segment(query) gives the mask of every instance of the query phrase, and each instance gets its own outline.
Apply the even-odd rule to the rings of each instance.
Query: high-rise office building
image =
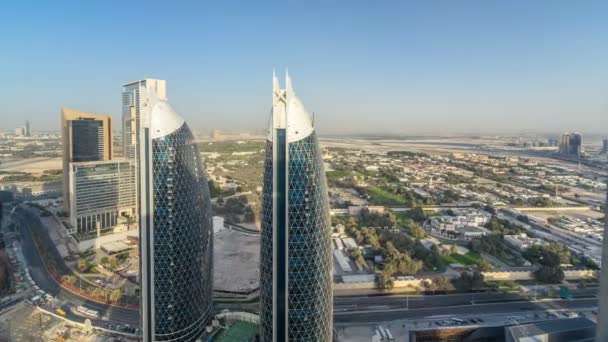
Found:
[[[142,115],[147,115],[146,111],[150,108],[146,105],[150,100],[150,95],[161,100],[166,100],[166,81],[155,79],[144,79],[129,83],[123,85],[122,100],[122,130],[123,152],[125,157],[133,160],[137,159],[138,153],[137,149],[139,138],[139,134],[141,126],[141,119]]]
[[[140,222],[141,294],[141,318],[144,341],[194,341],[202,335],[212,315],[212,226],[211,205],[207,179],[198,147],[186,122],[163,98],[158,98],[155,89],[140,89],[137,95],[141,100],[138,119],[140,130],[137,134],[139,138],[140,191],[139,200]]]
[[[70,221],[73,229],[68,233],[77,234],[79,241],[98,237],[104,233],[114,232],[114,229],[130,230],[136,221],[136,201],[134,164],[130,161],[122,159],[114,160],[70,163],[69,176],[70,211]]]
[[[15,130],[15,135],[18,136],[25,136],[25,128],[23,127],[17,127]]]
[[[25,125],[25,136],[27,137],[31,137],[31,129],[29,120],[26,120]]]
[[[582,145],[582,135],[578,133],[564,133],[561,137],[559,149],[559,153],[563,155],[574,157],[581,157],[583,152]]]
[[[141,122],[142,117],[149,118],[151,108],[149,104],[152,99],[159,100],[166,100],[166,81],[157,79],[144,79],[133,82],[123,84],[122,99],[122,153],[125,158],[133,162],[135,169],[135,192],[139,195],[140,179],[140,153],[139,146],[140,132],[142,127]],[[139,200],[136,204],[139,206]],[[139,213],[139,207],[136,209]]]
[[[111,118],[109,115],[96,114],[82,112],[66,108],[62,108],[62,115],[61,123],[62,133],[62,159],[64,184],[63,186],[64,208],[66,212],[70,212],[70,204],[71,200],[70,196],[69,179],[70,163],[75,162],[85,162],[111,160],[113,156],[112,141]]]
[[[608,154],[608,139],[603,139],[602,142],[602,146],[601,153],[604,154]]]
[[[582,135],[578,133],[573,133],[571,134],[570,147],[570,155],[579,157],[582,156],[583,149],[582,148]]]
[[[261,337],[264,342],[320,341],[325,342],[332,340],[333,305],[332,300],[332,262],[328,195],[322,160],[312,119],[294,92],[288,75],[285,89],[280,89],[278,79],[273,76],[273,97],[271,119],[267,138],[262,207],[261,274],[260,294],[261,304]]]
[[[603,241],[602,258],[600,276],[600,288],[598,296],[599,300],[598,305],[599,309],[597,321],[597,330],[596,341],[608,341],[608,265],[608,192],[604,209],[604,224]]]
[[[568,155],[570,152],[570,135],[569,133],[565,133],[560,137],[559,152],[560,154],[564,155]]]

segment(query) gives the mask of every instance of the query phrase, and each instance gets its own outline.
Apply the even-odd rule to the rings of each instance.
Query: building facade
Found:
[[[110,115],[95,114],[82,112],[66,108],[63,108],[61,117],[62,137],[62,153],[63,175],[64,182],[63,186],[64,206],[64,210],[69,213],[71,200],[69,186],[70,182],[69,178],[70,164],[74,162],[97,161],[107,161],[113,158],[111,119]]]
[[[129,230],[136,221],[136,197],[134,175],[135,177],[134,167],[130,160],[111,160],[109,161],[81,162],[71,163],[69,173],[70,211],[70,219],[73,230],[69,233],[77,234],[79,240],[96,237],[109,232],[113,232],[117,228],[121,230]]]
[[[155,79],[145,79],[137,81],[123,84],[122,101],[122,130],[123,152],[125,157],[136,161],[138,154],[139,133],[141,128],[141,119],[142,115],[147,115],[146,111],[150,108],[148,105],[151,95],[161,100],[166,100],[166,81]]]
[[[332,341],[333,320],[331,232],[327,188],[319,146],[311,117],[294,93],[289,76],[286,77],[286,89],[280,89],[278,80],[273,75],[273,102],[271,120],[267,140],[262,207],[260,310],[261,339],[265,342],[306,341]]]
[[[210,195],[206,176],[198,147],[188,126],[164,99],[159,99],[154,92],[147,89],[145,96],[149,99],[141,104],[140,129],[139,133],[140,183],[139,207],[140,215],[141,283],[141,308],[143,341],[194,341],[202,335],[212,316],[212,251],[213,237]]]
[[[583,151],[582,144],[582,135],[578,133],[564,133],[561,137],[559,149],[560,154],[573,157],[578,157],[582,156]]]
[[[599,300],[598,309],[596,341],[608,341],[608,267],[605,266],[608,265],[608,215],[604,215],[604,222],[603,243],[600,279],[600,289],[598,295]],[[605,208],[608,208],[608,192],[607,194]]]

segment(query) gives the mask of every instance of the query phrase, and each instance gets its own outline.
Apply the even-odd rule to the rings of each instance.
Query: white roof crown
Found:
[[[290,78],[286,71],[286,76],[285,89],[280,89],[280,85],[276,76],[273,71],[273,94],[272,107],[268,133],[267,139],[272,140],[273,133],[274,129],[281,128],[286,128],[287,132],[287,142],[297,141],[305,138],[313,132],[314,128],[311,116],[305,108],[299,98],[295,95]]]
[[[150,112],[150,134],[152,139],[154,139],[166,136],[178,130],[184,124],[185,120],[171,107],[167,101],[158,99],[152,104],[152,108]]]

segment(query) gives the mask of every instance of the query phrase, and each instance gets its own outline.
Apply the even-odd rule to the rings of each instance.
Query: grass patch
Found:
[[[374,205],[405,205],[406,201],[404,197],[400,195],[394,194],[384,189],[377,186],[370,186],[366,189],[367,193],[370,197],[370,202]]]
[[[467,266],[470,265],[477,265],[482,259],[478,253],[470,252],[466,254],[459,254],[455,253],[443,257],[444,262],[448,264],[457,263]]]
[[[241,321],[236,321],[233,325],[223,332],[220,335],[217,339],[217,342],[227,342],[248,341],[252,339],[257,334],[258,330],[258,326],[252,323]]]

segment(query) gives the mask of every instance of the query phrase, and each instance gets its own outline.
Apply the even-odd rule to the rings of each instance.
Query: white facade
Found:
[[[130,229],[129,224],[136,222],[136,199],[134,173],[134,166],[130,160],[112,160],[110,161],[82,162],[69,163],[70,217],[72,228],[69,232],[78,234],[82,237],[100,237],[101,231],[121,231]]]
[[[287,142],[294,142],[305,138],[311,134],[314,130],[313,126],[312,117],[304,107],[301,101],[295,94],[290,77],[286,73],[286,85],[285,89],[280,89],[279,81],[273,73],[273,102],[272,115],[270,120],[267,140],[273,141],[273,133],[276,128],[287,128]]]
[[[516,235],[505,235],[503,240],[509,244],[520,251],[524,251],[533,246],[538,245],[543,245],[547,244],[542,239],[529,237],[524,233]]]

